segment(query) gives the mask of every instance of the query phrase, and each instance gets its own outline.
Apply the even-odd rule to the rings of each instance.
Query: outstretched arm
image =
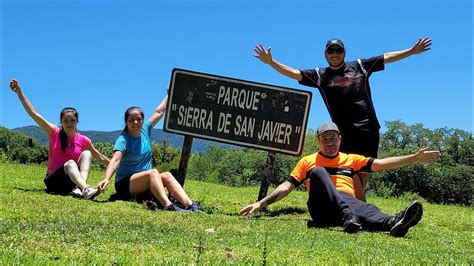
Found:
[[[431,47],[432,41],[430,37],[423,37],[425,38],[420,38],[411,48],[399,51],[389,52],[384,54],[384,64],[386,64],[399,61],[410,56],[422,53],[431,49]]]
[[[43,130],[48,136],[51,132],[55,125],[49,122],[41,116],[30,102],[23,93],[22,90],[19,85],[18,81],[14,79],[12,79],[10,83],[10,87],[12,91],[16,93],[22,104],[24,108],[30,116]]]
[[[293,184],[288,181],[286,181],[281,184],[271,193],[264,198],[257,202],[249,205],[244,208],[240,210],[239,215],[244,216],[246,216],[258,211],[262,208],[267,206],[283,198],[289,194],[295,187]]]
[[[271,50],[270,46],[266,51],[262,44],[259,44],[255,46],[253,56],[257,58],[264,63],[269,65],[277,71],[282,74],[293,79],[300,81],[302,80],[302,76],[301,71],[288,66],[278,62],[272,58]]]
[[[120,151],[115,151],[112,158],[109,163],[105,171],[103,180],[98,184],[97,188],[101,191],[105,190],[109,183],[113,175],[116,171],[119,165],[122,158],[122,152]]]
[[[166,95],[159,105],[157,107],[155,111],[149,119],[152,123],[152,127],[154,127],[162,117],[164,115],[167,105],[168,95]]]
[[[96,159],[99,163],[105,167],[107,167],[110,161],[110,159],[109,158],[102,154],[96,149],[92,143],[91,144],[89,148],[89,152],[90,151],[94,159]]]
[[[382,159],[374,159],[371,169],[373,171],[385,170],[390,169],[400,168],[411,164],[420,163],[430,163],[439,159],[441,155],[439,151],[430,150],[426,147],[419,150],[414,154],[404,156],[390,157]]]

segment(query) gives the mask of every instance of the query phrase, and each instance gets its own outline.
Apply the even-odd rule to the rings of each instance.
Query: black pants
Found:
[[[309,198],[307,203],[310,214],[313,220],[318,224],[322,226],[337,226],[342,225],[342,213],[350,210],[362,223],[363,228],[367,230],[387,231],[390,229],[388,224],[390,217],[383,213],[374,205],[361,201],[354,197],[343,192],[337,191],[331,180],[330,174],[322,167],[317,167],[310,171],[310,187]]]
[[[341,134],[342,138],[340,147],[340,151],[346,153],[357,154],[362,155],[368,157],[377,158],[380,138],[379,130],[374,130],[363,132],[352,130],[347,131],[341,129]]]

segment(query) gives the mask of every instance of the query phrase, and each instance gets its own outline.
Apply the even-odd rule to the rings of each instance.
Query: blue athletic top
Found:
[[[126,132],[122,132],[122,133],[115,142],[114,151],[119,151],[123,153],[122,159],[116,173],[115,181],[116,183],[125,177],[133,175],[133,174],[152,169],[151,156],[152,155],[150,138],[152,126],[151,121],[147,120],[142,127],[140,137],[136,138],[131,136]]]

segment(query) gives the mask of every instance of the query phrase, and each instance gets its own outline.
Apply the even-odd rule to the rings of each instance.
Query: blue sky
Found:
[[[131,1],[115,0],[2,0],[1,13],[2,19],[0,117],[0,124],[10,129],[35,124],[22,107],[16,95],[8,89],[8,81],[14,77],[18,79],[26,95],[44,117],[54,123],[59,123],[59,111],[66,106],[76,107],[80,115],[79,130],[117,130],[123,127],[123,113],[127,107],[135,105],[143,107],[146,115],[151,113],[162,99],[173,68],[180,68],[241,79],[312,91],[313,97],[308,126],[315,129],[320,122],[330,119],[318,92],[281,75],[252,56],[252,47],[260,42],[271,47],[275,59],[293,67],[302,69],[327,66],[323,53],[325,42],[332,37],[342,38],[347,48],[346,60],[369,57],[411,47],[419,37],[429,36],[433,39],[432,50],[386,66],[385,71],[374,73],[371,78],[372,95],[379,119],[382,123],[399,119],[409,124],[421,123],[431,129],[446,127],[473,131],[472,54],[472,0],[365,0],[361,1],[269,0],[216,1],[146,0]],[[162,120],[157,127],[162,128]]]

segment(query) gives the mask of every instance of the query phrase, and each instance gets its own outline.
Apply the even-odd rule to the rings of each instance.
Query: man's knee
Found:
[[[328,176],[330,177],[329,173],[328,172],[324,167],[319,166],[317,167],[316,167],[310,171],[310,178],[313,179],[317,178],[318,179],[327,178]]]
[[[311,175],[319,175],[317,176],[323,175],[327,173],[327,170],[324,168],[320,166],[319,166],[315,167],[315,168],[311,170]]]

